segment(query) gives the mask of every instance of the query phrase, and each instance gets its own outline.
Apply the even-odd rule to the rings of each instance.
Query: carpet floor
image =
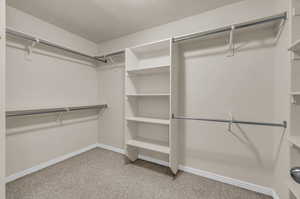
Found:
[[[7,199],[271,199],[270,197],[233,186],[183,172],[180,172],[174,180],[168,168],[140,160],[137,161],[133,164],[127,164],[123,155],[102,149],[94,149],[87,152],[30,175],[24,177],[7,184],[6,189]]]

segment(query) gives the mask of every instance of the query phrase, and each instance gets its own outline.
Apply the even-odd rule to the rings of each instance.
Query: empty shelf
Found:
[[[170,66],[168,65],[161,65],[163,66],[147,67],[142,67],[134,69],[130,69],[126,71],[130,74],[137,74],[135,75],[141,74],[145,74],[162,73],[169,72],[170,70]]]
[[[297,184],[291,177],[288,181],[288,187],[291,192],[295,195],[297,199],[300,199],[300,184]]]
[[[129,121],[139,122],[148,123],[159,124],[164,125],[168,125],[170,124],[170,120],[166,119],[158,119],[154,118],[138,117],[126,117],[126,120]]]
[[[127,145],[128,145],[136,147],[145,149],[149,150],[163,153],[168,154],[170,153],[170,149],[169,147],[157,144],[150,143],[136,140],[129,140],[127,141]]]
[[[157,97],[166,96],[170,96],[170,93],[146,93],[148,94],[144,93],[145,94],[139,93],[141,94],[126,94],[126,96],[133,97]]]
[[[291,51],[296,52],[300,51],[300,40],[299,40],[294,43],[292,45],[289,49]]]
[[[295,146],[299,148],[300,148],[300,136],[290,136],[288,139],[290,143],[291,143]]]

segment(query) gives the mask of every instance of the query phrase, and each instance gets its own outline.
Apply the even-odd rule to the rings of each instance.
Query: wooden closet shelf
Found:
[[[146,123],[159,124],[164,125],[168,125],[170,124],[170,120],[166,119],[149,118],[146,117],[126,117],[127,122],[128,121],[139,122]]]
[[[143,93],[145,94],[141,93],[139,94],[126,94],[126,96],[131,97],[157,97],[170,96],[170,93]]]
[[[168,154],[170,153],[170,148],[167,146],[165,146],[157,144],[150,143],[142,141],[136,140],[128,140],[127,143],[127,145],[136,147],[145,149],[158,152]]]
[[[133,69],[129,69],[127,70],[128,74],[136,74],[134,75],[143,74],[148,74],[163,73],[170,72],[170,65],[161,65],[163,66],[147,67],[142,67]]]

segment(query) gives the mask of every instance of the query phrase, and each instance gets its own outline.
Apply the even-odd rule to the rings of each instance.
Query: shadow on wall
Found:
[[[206,169],[207,166],[222,167],[245,169],[249,168],[249,174],[259,170],[271,173],[277,161],[285,134],[285,131],[280,128],[246,126],[234,125],[233,131],[228,131],[227,124],[221,124],[196,121],[179,121],[180,143],[183,150],[180,150],[180,160],[185,165],[198,164],[200,168]],[[221,34],[213,37],[184,42],[179,45],[181,55],[179,66],[180,74],[179,105],[179,114],[183,116],[205,117],[208,118],[221,117],[219,119],[229,119],[224,117],[229,112],[222,112],[233,108],[237,111],[243,110],[238,113],[239,117],[234,119],[247,118],[254,121],[258,118],[264,120],[271,121],[275,118],[271,113],[275,110],[270,110],[271,105],[266,108],[265,112],[269,111],[269,113],[262,115],[258,115],[255,119],[255,110],[247,113],[241,106],[246,106],[256,102],[250,99],[237,104],[227,104],[227,101],[221,98],[225,96],[208,96],[208,100],[219,104],[214,104],[199,98],[203,97],[203,92],[210,93],[210,87],[212,82],[208,82],[204,91],[198,89],[204,87],[203,85],[199,86],[193,85],[194,90],[188,86],[193,82],[189,78],[196,78],[197,74],[195,72],[205,73],[205,70],[200,70],[201,66],[206,61],[214,61],[211,63],[207,62],[206,67],[208,72],[212,72],[210,65],[214,67],[219,64],[219,67],[231,67],[230,70],[234,70],[230,65],[234,57],[230,57],[228,41],[229,34]],[[275,47],[275,35],[272,29],[267,28],[258,31],[242,32],[235,33],[235,52],[238,57],[238,53],[251,52],[257,50],[271,49]],[[233,95],[227,95],[228,99],[233,96],[240,100],[244,100],[239,90],[234,90],[234,73],[229,81],[233,81],[233,88],[227,91],[233,91]],[[279,144],[274,143],[273,134],[281,133],[281,138]],[[226,79],[220,80],[216,77],[214,81],[220,85],[218,89],[222,89],[222,82]],[[224,62],[218,62],[222,56],[224,56]],[[249,59],[255,59],[256,54],[252,57],[245,57]],[[222,110],[218,110],[219,105],[224,106]],[[195,81],[192,84],[204,83]],[[198,74],[203,78],[206,74]],[[258,107],[264,107],[263,102]],[[232,59],[230,63],[225,59]],[[198,98],[192,96],[200,94]],[[192,64],[193,70],[189,68]],[[197,62],[201,63],[196,67]],[[269,65],[273,65],[272,60]],[[243,66],[241,62],[237,64]],[[207,111],[211,107],[211,112]],[[247,86],[251,87],[250,82]],[[217,97],[219,100],[212,99]],[[228,89],[223,86],[224,90]],[[250,105],[248,110],[251,111]],[[273,75],[271,71],[269,75]],[[276,149],[274,151],[274,144]],[[264,56],[264,54],[258,56]],[[187,59],[189,60],[187,65]]]
[[[95,110],[78,110],[80,111],[75,111],[67,113],[46,114],[42,114],[29,116],[22,116],[7,118],[6,121],[7,136],[37,131],[45,129],[55,128],[74,124],[78,123],[82,123],[94,120],[98,120],[101,115],[103,114],[103,110],[99,111]]]

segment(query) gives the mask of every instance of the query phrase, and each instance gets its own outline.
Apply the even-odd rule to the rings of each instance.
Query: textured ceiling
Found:
[[[98,43],[119,37],[142,30],[190,16],[209,10],[229,4],[237,2],[242,0],[50,0],[7,0],[8,5],[16,8],[71,32],[81,36],[87,39]]]

